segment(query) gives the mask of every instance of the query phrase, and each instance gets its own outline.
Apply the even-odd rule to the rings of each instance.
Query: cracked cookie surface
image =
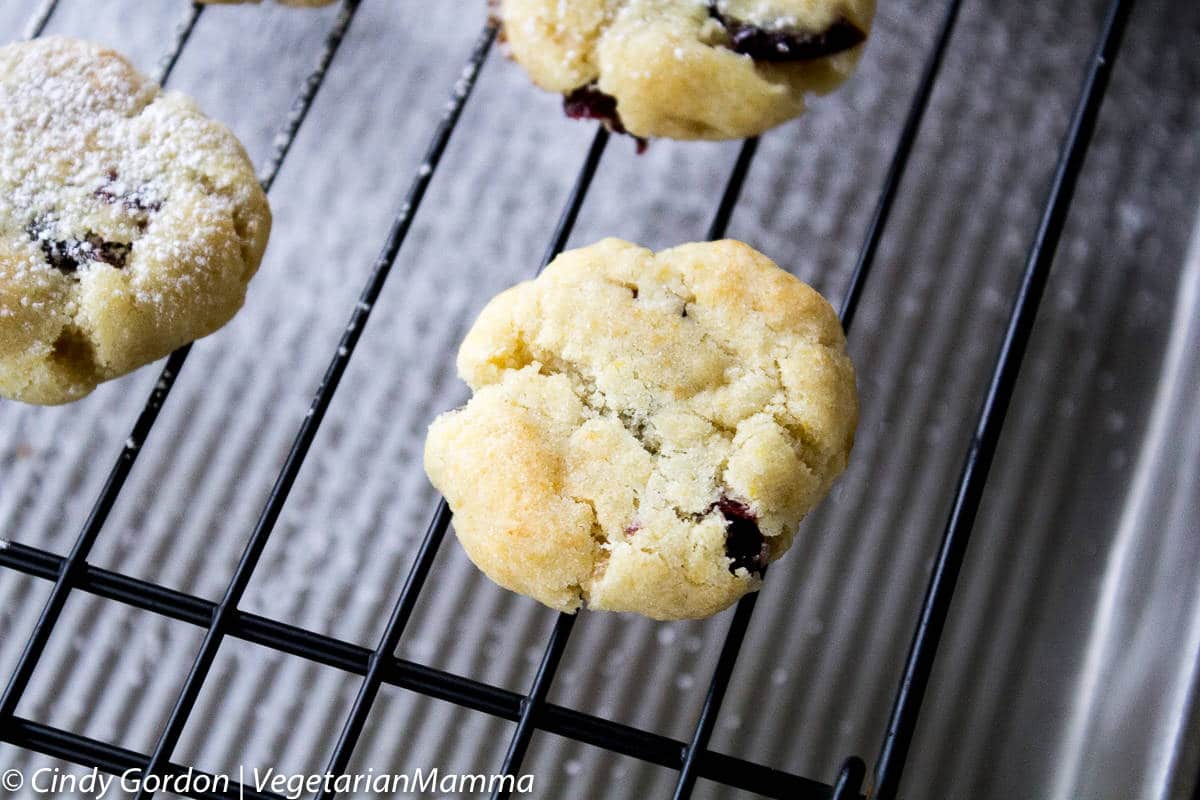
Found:
[[[804,112],[806,95],[828,93],[848,78],[860,57],[874,14],[874,0],[545,0],[498,0],[498,12],[510,53],[538,86],[571,97],[585,89],[590,96],[607,95],[616,109],[606,118],[612,128],[641,138],[730,139],[755,136]]]
[[[656,253],[621,240],[610,239],[560,255],[540,277],[505,291],[488,303],[461,346],[456,366],[474,394],[465,407],[442,415],[431,425],[425,448],[425,469],[455,513],[455,531],[470,559],[497,583],[559,610],[596,609],[637,612],[658,619],[695,618],[717,613],[760,584],[759,571],[789,547],[799,522],[846,466],[858,416],[854,378],[838,317],[819,294],[751,248],[735,240],[685,245]]]
[[[99,383],[127,373],[221,327],[239,309],[265,249],[271,222],[269,207],[242,146],[226,127],[205,117],[187,96],[163,91],[115,52],[78,39],[49,38],[0,47],[0,395],[33,403],[59,404],[86,396]]]

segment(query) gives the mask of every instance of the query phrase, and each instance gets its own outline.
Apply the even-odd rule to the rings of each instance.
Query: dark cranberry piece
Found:
[[[88,253],[90,260],[106,263],[119,269],[124,267],[131,250],[131,244],[104,240],[97,234],[89,233],[86,238],[86,242],[92,247]]]
[[[163,203],[159,199],[152,197],[144,187],[131,192],[117,193],[112,185],[118,180],[118,172],[114,169],[110,169],[106,174],[106,183],[94,191],[96,197],[108,203],[113,204],[119,202],[128,210],[138,212],[155,212],[161,209]]]
[[[82,262],[78,258],[78,247],[71,248],[71,243],[47,240],[41,240],[40,245],[51,266],[64,274],[74,274]]]
[[[603,122],[613,131],[619,133],[625,132],[617,111],[616,99],[598,89],[593,85],[587,85],[576,89],[564,97],[564,112],[570,119],[594,119]]]
[[[34,222],[26,229],[31,238],[39,244],[50,266],[67,275],[76,273],[80,267],[89,262],[103,262],[119,269],[124,267],[131,249],[130,244],[109,241],[105,240],[97,234],[89,232],[83,239],[56,240],[42,235],[45,230],[45,223]]]
[[[576,89],[564,97],[563,107],[565,115],[572,119],[591,119],[600,121],[615,133],[628,134],[617,111],[617,102],[615,98],[601,91],[593,83]],[[635,137],[639,154],[645,152],[647,141],[640,137]]]
[[[722,23],[731,37],[730,49],[749,56],[755,60],[773,62],[788,62],[812,60],[832,55],[856,46],[865,40],[866,33],[844,18],[840,18],[824,31],[816,32],[799,30],[792,28],[765,29],[725,14],[714,3],[710,5],[710,14]]]
[[[731,560],[729,567],[731,573],[743,567],[753,574],[761,573],[769,561],[769,548],[756,523],[756,517],[747,506],[734,500],[722,497],[715,505],[727,522],[726,533],[726,554]]]

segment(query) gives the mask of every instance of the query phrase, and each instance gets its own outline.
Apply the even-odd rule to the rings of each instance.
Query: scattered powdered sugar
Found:
[[[52,37],[0,48],[0,279],[8,286],[0,296],[0,318],[19,318],[30,348],[45,348],[66,324],[77,342],[70,358],[100,379],[137,367],[98,339],[100,328],[122,328],[134,338],[150,337],[161,354],[211,331],[215,308],[235,312],[264,244],[270,218],[243,149],[227,128],[204,117],[188,97],[163,91],[113,51],[80,40]],[[48,333],[37,317],[18,312],[22,307],[61,320]]]

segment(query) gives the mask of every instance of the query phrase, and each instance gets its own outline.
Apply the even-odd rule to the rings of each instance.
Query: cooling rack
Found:
[[[865,761],[852,755],[829,784],[709,750],[709,741],[758,597],[747,595],[736,608],[692,736],[684,742],[548,702],[547,697],[577,617],[559,615],[528,693],[520,694],[394,656],[452,519],[443,501],[437,507],[377,647],[371,649],[240,610],[239,604],[442,157],[498,32],[487,23],[474,45],[421,164],[399,209],[243,554],[222,597],[217,603],[89,564],[87,558],[191,350],[186,346],[169,357],[71,551],[65,556],[12,542],[0,550],[0,565],[53,582],[52,591],[0,699],[0,740],[114,774],[133,768],[160,775],[187,769],[171,758],[224,638],[231,636],[360,676],[361,684],[325,771],[345,772],[382,685],[396,686],[518,723],[502,763],[499,772],[518,772],[537,729],[679,771],[675,798],[689,797],[699,777],[771,797],[856,798],[867,788],[870,797],[895,798],[967,544],[1041,297],[1133,1],[1113,0],[1103,22],[1060,153],[975,428],[967,447],[964,464],[872,779],[867,782]],[[151,752],[136,752],[16,716],[15,712],[70,594],[77,589],[205,629],[205,636],[175,705]],[[902,128],[840,311],[849,333],[954,28],[962,0],[950,0]],[[310,76],[301,86],[260,177],[269,191],[356,15],[359,0],[345,0]],[[610,138],[598,127],[541,265],[564,248]],[[716,208],[708,236],[722,237],[756,153],[757,140],[745,141]],[[203,11],[198,4],[188,9],[156,77],[166,82]],[[39,36],[56,9],[56,0],[45,0],[29,22],[28,35]],[[195,793],[195,797],[279,797],[237,785],[227,793]]]

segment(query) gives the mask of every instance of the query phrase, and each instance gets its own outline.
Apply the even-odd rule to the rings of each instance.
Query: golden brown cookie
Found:
[[[564,95],[567,115],[603,119],[614,129],[642,137],[721,140],[754,136],[804,112],[806,95],[827,93],[847,79],[859,59],[875,13],[873,0],[550,0],[499,0],[499,13],[510,52],[538,86]]]
[[[246,287],[262,258],[271,225],[270,209],[243,148],[226,127],[205,117],[189,97],[163,91],[114,51],[76,39],[47,38],[0,48],[0,395],[32,403],[57,404],[84,397],[101,382],[129,372],[223,326],[242,305]]]
[[[469,557],[497,583],[566,612],[581,607],[636,612],[658,619],[698,618],[718,612],[759,586],[761,568],[787,551],[801,518],[820,500],[846,465],[858,414],[854,378],[837,315],[820,295],[755,250],[735,240],[685,245],[657,253],[620,240],[609,239],[559,256],[540,277],[500,293],[486,307],[460,347],[457,369],[475,393],[466,407],[440,416],[429,429],[425,453],[426,470],[455,513],[455,530]]]

